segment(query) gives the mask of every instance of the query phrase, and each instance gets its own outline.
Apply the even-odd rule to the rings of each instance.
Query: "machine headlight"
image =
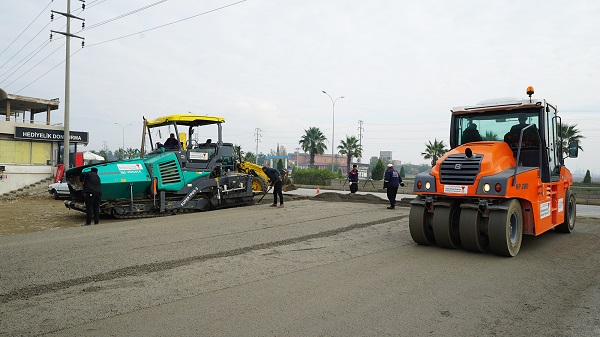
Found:
[[[488,183],[485,183],[483,187],[484,192],[487,192],[485,193],[489,192],[491,187],[490,186]]]
[[[430,182],[426,182],[425,185],[425,189],[428,190],[432,187],[431,186]]]

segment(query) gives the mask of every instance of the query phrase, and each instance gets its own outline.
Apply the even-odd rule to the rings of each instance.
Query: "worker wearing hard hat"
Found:
[[[387,196],[390,203],[389,209],[395,209],[397,191],[399,186],[405,186],[398,172],[399,171],[394,170],[393,166],[391,163],[387,165],[387,169],[385,173],[384,180],[384,184],[383,188],[387,190]]]

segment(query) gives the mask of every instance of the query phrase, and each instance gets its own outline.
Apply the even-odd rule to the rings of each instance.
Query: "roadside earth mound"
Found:
[[[385,204],[388,202],[372,194],[343,194],[331,192],[325,192],[310,198],[313,200],[333,202],[356,202],[360,203],[381,204]]]

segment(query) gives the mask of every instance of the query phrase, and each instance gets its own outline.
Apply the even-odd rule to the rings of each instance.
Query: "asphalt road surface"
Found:
[[[538,237],[525,237],[519,255],[513,258],[415,245],[408,231],[408,208],[387,209],[381,204],[296,200],[285,204],[286,208],[271,208],[266,204],[193,214],[103,224],[0,237],[0,335],[104,336],[108,335],[145,336],[313,336],[318,335],[351,336],[587,336],[600,335],[600,219],[579,217],[573,234],[546,233]]]

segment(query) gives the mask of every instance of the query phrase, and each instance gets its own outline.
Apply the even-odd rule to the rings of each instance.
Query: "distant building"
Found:
[[[290,160],[296,167],[301,168],[310,168],[310,153],[300,153],[296,151],[290,155]],[[331,169],[332,163],[332,159],[331,154],[324,154],[322,155],[315,155],[314,160],[314,167],[320,169]],[[334,158],[334,166],[336,163],[345,175],[346,172],[346,163],[347,157],[343,155],[336,154]]]
[[[392,151],[380,151],[380,158],[384,163],[384,164],[388,163],[392,161]]]

